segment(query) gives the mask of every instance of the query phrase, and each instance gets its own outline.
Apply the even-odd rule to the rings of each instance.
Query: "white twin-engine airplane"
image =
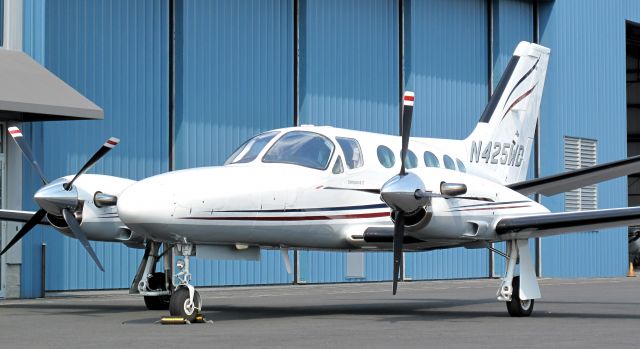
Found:
[[[554,213],[526,196],[535,193],[551,195],[640,171],[640,156],[553,176],[526,181],[526,176],[547,68],[549,49],[523,41],[517,47],[475,130],[464,140],[409,138],[414,98],[413,92],[404,93],[400,137],[328,127],[302,126],[268,131],[251,138],[230,156],[224,166],[197,168],[170,172],[136,181],[115,177],[83,173],[119,142],[110,138],[77,174],[48,182],[17,127],[9,131],[45,184],[33,197],[41,209],[35,212],[1,210],[0,219],[27,222],[6,246],[2,254],[37,224],[48,224],[64,234],[79,239],[101,270],[103,269],[88,240],[121,242],[130,247],[145,248],[145,253],[129,292],[143,295],[148,309],[169,309],[171,314],[193,320],[202,307],[199,294],[190,283],[190,256],[219,259],[258,259],[260,248],[280,248],[289,271],[288,248],[344,250],[393,251],[393,291],[395,295],[404,251],[421,251],[456,247],[487,248],[507,258],[507,270],[497,292],[498,300],[506,302],[510,316],[529,316],[540,293],[528,245],[529,238],[634,224],[640,224],[640,208],[623,208],[565,213]],[[492,249],[491,242],[507,241],[506,254]],[[156,272],[156,263],[164,256],[163,272]],[[174,253],[182,256],[176,260],[174,273]],[[520,263],[519,276],[513,274]]]

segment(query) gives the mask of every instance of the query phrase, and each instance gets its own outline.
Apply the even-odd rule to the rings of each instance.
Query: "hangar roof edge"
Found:
[[[0,49],[0,120],[7,121],[39,121],[70,120],[103,119],[103,110],[98,106],[23,52],[4,49]]]

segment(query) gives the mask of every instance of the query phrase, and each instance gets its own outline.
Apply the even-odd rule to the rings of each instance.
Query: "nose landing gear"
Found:
[[[179,272],[175,276],[177,281],[176,289],[171,296],[169,307],[170,316],[180,317],[192,323],[200,313],[202,306],[200,295],[190,283],[191,278],[191,274],[189,269],[190,265],[190,257],[193,253],[193,244],[176,244],[177,251],[183,256],[183,259],[177,259],[176,266]]]

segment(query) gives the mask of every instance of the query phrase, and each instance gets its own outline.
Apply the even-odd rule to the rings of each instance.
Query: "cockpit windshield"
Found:
[[[323,170],[327,168],[334,149],[334,144],[326,137],[316,133],[304,131],[293,131],[284,135],[274,143],[274,144],[265,154],[262,161],[266,163],[282,163],[293,164],[320,170]]]
[[[247,163],[253,161],[260,153],[263,149],[279,132],[277,131],[270,131],[258,135],[250,139],[244,143],[235,151],[228,158],[225,162],[225,165],[229,164],[240,163]]]

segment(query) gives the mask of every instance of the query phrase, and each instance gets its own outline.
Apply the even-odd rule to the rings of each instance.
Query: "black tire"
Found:
[[[169,309],[170,301],[170,296],[166,295],[162,295],[164,296],[144,296],[144,301],[147,309],[150,310],[165,310]]]
[[[176,316],[181,317],[191,322],[193,322],[198,314],[198,310],[194,308],[201,308],[201,300],[198,292],[194,290],[194,303],[195,307],[192,309],[187,309],[186,304],[189,298],[189,291],[187,287],[181,287],[173,293],[171,297],[169,309],[171,316]]]
[[[522,301],[519,296],[520,280],[520,276],[514,277],[512,282],[513,292],[511,301],[506,302],[507,309],[511,317],[526,317],[530,316],[533,310],[534,306],[534,301],[533,299],[525,301]]]
[[[148,310],[168,310],[170,303],[170,295],[164,295],[162,296],[144,296],[144,301],[146,306]],[[165,273],[153,273],[151,278],[148,281],[150,289],[155,290],[166,290],[165,277]]]

